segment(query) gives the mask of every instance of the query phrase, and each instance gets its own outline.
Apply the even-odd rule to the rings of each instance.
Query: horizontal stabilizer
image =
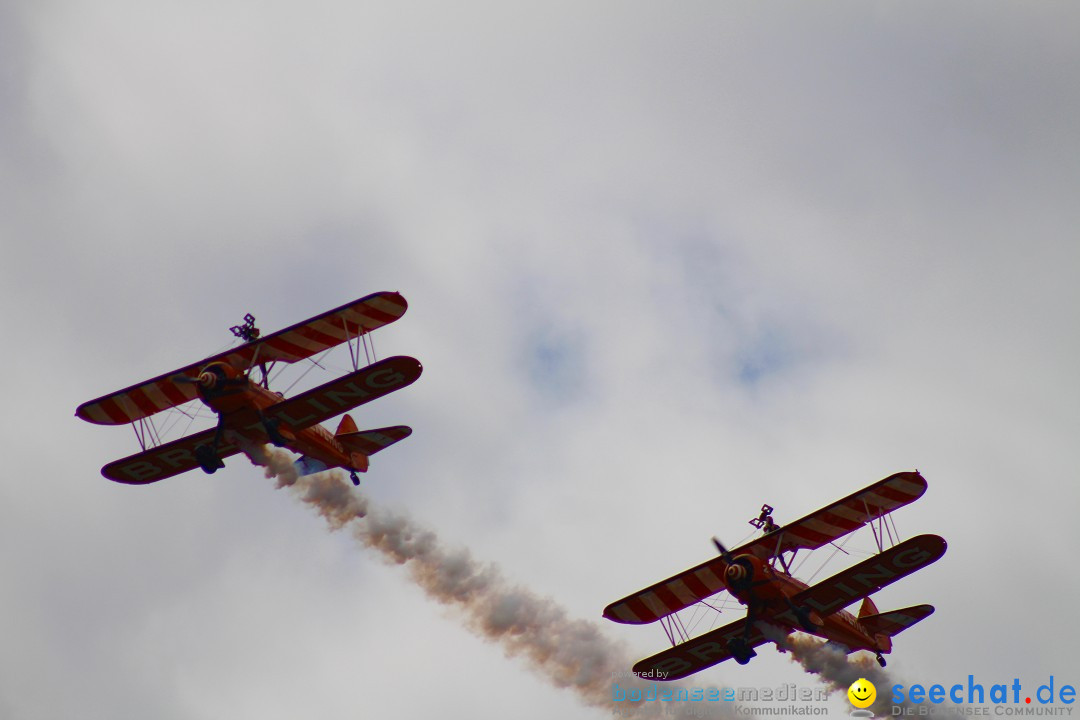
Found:
[[[896,635],[933,614],[934,606],[924,604],[888,612],[859,618],[859,621],[871,635],[882,634],[890,637]]]
[[[383,428],[343,433],[336,436],[337,440],[348,450],[361,453],[366,456],[370,456],[395,443],[408,437],[412,432],[411,428],[403,425]]]

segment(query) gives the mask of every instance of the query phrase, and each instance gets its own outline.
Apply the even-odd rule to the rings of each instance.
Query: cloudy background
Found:
[[[138,448],[128,429],[91,426],[72,417],[78,403],[201,358],[229,342],[227,328],[252,311],[266,333],[377,290],[400,290],[411,303],[405,318],[375,336],[380,355],[414,354],[426,368],[416,385],[354,413],[361,426],[410,423],[415,436],[374,459],[363,489],[376,504],[398,510],[579,618],[596,621],[636,659],[666,647],[660,627],[620,627],[599,617],[606,603],[710,557],[710,535],[739,542],[762,501],[788,521],[896,471],[918,468],[930,482],[926,496],[895,516],[901,533],[938,532],[950,542],[943,561],[878,595],[881,610],[930,601],[938,614],[898,638],[889,669],[911,682],[1076,681],[1078,504],[1080,203],[1079,11],[1067,3],[535,3],[27,2],[0,2],[0,228],[4,350],[2,440],[7,472],[0,490],[0,718],[605,717],[463,628],[454,612],[429,602],[401,567],[387,566],[238,458],[213,477],[196,472],[141,489],[102,480],[99,467]],[[767,647],[749,667],[726,664],[699,676],[706,685],[772,686],[815,681]]]

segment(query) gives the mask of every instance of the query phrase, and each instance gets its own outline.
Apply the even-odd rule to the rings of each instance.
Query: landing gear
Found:
[[[195,457],[203,471],[208,474],[213,474],[217,470],[224,467],[224,463],[221,458],[217,455],[216,450],[211,445],[201,444],[194,451]]]
[[[880,652],[876,656],[876,660],[881,667],[886,667],[886,660]]]
[[[756,656],[756,651],[752,648],[742,639],[737,638],[727,641],[728,649],[738,664],[742,665],[746,665],[752,658]]]
[[[350,478],[355,486],[359,486],[360,482],[360,479],[356,471],[350,471]]]
[[[810,610],[804,606],[798,606],[792,608],[797,619],[798,619],[801,629],[807,632],[812,633],[816,632],[820,626],[812,620]]]
[[[272,444],[278,447],[282,447],[286,446],[286,441],[279,429],[280,421],[276,418],[270,418],[262,417],[262,424],[265,431]]]
[[[224,431],[224,424],[222,419],[220,415],[212,444],[200,444],[194,450],[194,455],[201,469],[208,474],[213,474],[217,470],[225,466],[223,460],[217,455],[217,448],[219,447]]]

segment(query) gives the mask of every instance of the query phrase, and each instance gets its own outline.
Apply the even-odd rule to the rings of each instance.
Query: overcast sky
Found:
[[[413,354],[426,368],[417,384],[354,413],[361,427],[409,423],[415,435],[374,458],[362,488],[373,503],[399,511],[578,618],[597,622],[635,660],[667,647],[660,627],[622,627],[600,618],[607,603],[711,557],[711,535],[738,543],[763,501],[788,521],[899,470],[920,469],[930,490],[894,518],[902,534],[940,533],[950,544],[942,561],[878,594],[881,611],[929,601],[938,613],[897,639],[889,668],[912,683],[1076,681],[1078,504],[1080,188],[1080,11],[1068,3],[630,3],[82,2],[0,2],[0,216],[5,480],[0,489],[0,717],[38,719],[382,717],[597,718],[608,716],[464,629],[456,612],[428,601],[403,568],[386,565],[238,457],[212,478],[197,471],[144,488],[106,482],[98,468],[139,448],[129,429],[92,426],[73,417],[79,403],[220,351],[246,311],[267,333],[377,290],[400,290],[411,305],[402,320],[375,335],[379,355]],[[700,675],[703,685],[814,684],[798,665],[766,646],[748,667],[726,664]]]

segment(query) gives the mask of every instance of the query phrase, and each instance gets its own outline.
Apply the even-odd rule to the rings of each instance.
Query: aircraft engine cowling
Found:
[[[212,397],[221,394],[230,385],[235,385],[237,378],[241,377],[233,367],[226,363],[212,363],[204,368],[197,377],[198,391],[204,397]]]
[[[731,589],[736,590],[748,587],[760,573],[758,567],[760,561],[755,557],[748,555],[741,555],[734,558],[725,571],[725,582]]]

